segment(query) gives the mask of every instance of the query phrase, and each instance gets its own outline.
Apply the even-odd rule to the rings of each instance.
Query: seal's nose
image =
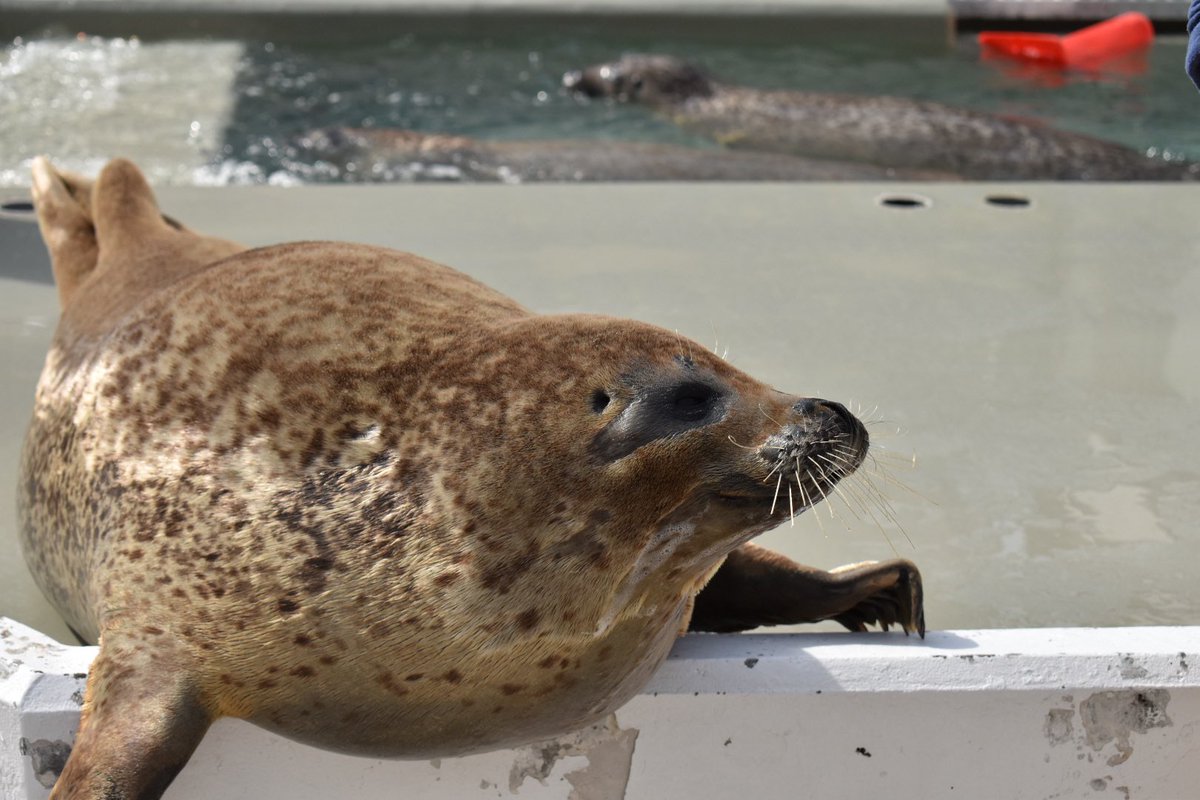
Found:
[[[858,421],[842,404],[832,401],[815,398],[804,398],[793,405],[792,411],[803,416],[815,418],[820,417],[836,417],[845,428],[852,430],[857,427]]]

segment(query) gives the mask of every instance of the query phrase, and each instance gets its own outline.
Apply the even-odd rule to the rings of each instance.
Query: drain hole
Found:
[[[925,197],[917,195],[886,195],[879,198],[879,203],[886,207],[907,209],[914,208],[924,208],[931,205],[931,200]]]
[[[989,204],[995,206],[1009,208],[1016,208],[1027,207],[1031,205],[1031,200],[1027,197],[1016,195],[987,195],[985,201]]]
[[[28,201],[9,201],[0,203],[0,211],[12,213],[29,213],[34,211],[34,206],[32,202]]]

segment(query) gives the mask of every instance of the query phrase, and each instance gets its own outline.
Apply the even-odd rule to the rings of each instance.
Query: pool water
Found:
[[[335,181],[354,177],[296,146],[303,133],[326,126],[395,127],[492,139],[616,139],[667,142],[703,147],[715,146],[642,108],[576,98],[560,88],[563,72],[632,51],[671,53],[700,63],[721,81],[762,87],[908,96],[1041,121],[1062,128],[1120,142],[1159,157],[1200,159],[1200,97],[1182,72],[1183,37],[1161,37],[1138,65],[1100,74],[1031,70],[1009,62],[982,59],[973,38],[893,37],[879,33],[823,44],[724,44],[680,38],[531,34],[476,38],[401,34],[387,42],[349,46],[255,41],[145,42],[101,38],[17,40],[0,54],[0,184],[24,185],[29,158],[43,151],[79,168],[94,168],[117,149],[138,159],[157,181],[172,183]]]

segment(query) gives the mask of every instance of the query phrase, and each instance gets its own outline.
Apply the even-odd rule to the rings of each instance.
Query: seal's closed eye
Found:
[[[699,379],[689,379],[681,382],[661,383],[638,388],[632,399],[596,437],[592,444],[593,452],[606,460],[617,460],[631,454],[641,447],[654,441],[681,435],[690,430],[721,422],[736,396],[729,390]]]
[[[670,414],[680,421],[691,422],[700,421],[709,415],[715,400],[719,397],[719,393],[711,387],[705,384],[697,382],[690,382],[676,387],[671,400]]]

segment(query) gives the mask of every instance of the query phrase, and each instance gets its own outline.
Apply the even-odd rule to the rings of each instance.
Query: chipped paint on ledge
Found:
[[[604,720],[575,733],[516,749],[508,784],[511,793],[516,794],[527,778],[533,778],[545,786],[555,767],[562,758],[582,757],[585,763],[561,776],[571,787],[567,800],[621,800],[625,798],[635,746],[639,731],[633,728],[621,729],[616,716],[612,714]]]

